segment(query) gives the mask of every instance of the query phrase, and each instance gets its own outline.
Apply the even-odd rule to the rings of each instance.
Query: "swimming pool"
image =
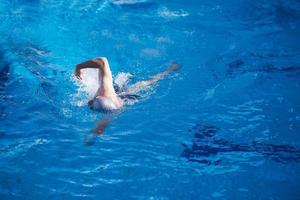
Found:
[[[2,0],[0,4],[0,163],[0,199],[147,199],[152,200],[179,199],[299,199],[300,177],[300,45],[300,2],[295,0],[279,1],[245,0],[241,1],[197,0],[182,1],[148,0]],[[120,72],[129,72],[133,74],[133,81],[145,79],[155,73],[164,70],[169,61],[176,61],[182,65],[181,71],[162,81],[135,105],[127,107],[107,128],[104,134],[93,141],[93,145],[87,145],[82,141],[90,132],[102,115],[88,109],[86,105],[88,95],[73,77],[74,66],[78,63],[97,56],[106,56],[109,60],[114,75]]]

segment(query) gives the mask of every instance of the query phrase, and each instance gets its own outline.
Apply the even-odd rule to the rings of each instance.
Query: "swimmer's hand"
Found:
[[[88,135],[90,136],[86,136],[83,140],[84,143],[89,146],[94,145],[97,139],[97,136],[93,135]]]

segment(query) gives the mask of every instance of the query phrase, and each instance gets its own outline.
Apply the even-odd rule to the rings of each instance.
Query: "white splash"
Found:
[[[170,10],[166,7],[161,7],[163,8],[158,9],[158,15],[165,18],[170,18],[185,17],[189,15],[189,13],[188,12],[181,9],[177,11],[174,11]]]
[[[77,81],[78,87],[79,85],[78,93],[82,93],[82,92],[86,94],[89,98],[92,98],[95,94],[96,93],[99,86],[98,75],[98,71],[97,69],[93,69],[87,68],[89,69],[83,69],[81,70],[82,74],[82,79],[83,80]]]
[[[124,86],[128,85],[128,83],[130,79],[130,77],[131,79],[133,75],[129,73],[121,72],[117,74],[114,80],[115,85],[116,85],[121,88],[126,87]]]

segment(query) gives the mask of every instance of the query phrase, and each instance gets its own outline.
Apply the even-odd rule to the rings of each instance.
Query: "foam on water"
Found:
[[[140,4],[145,3],[150,1],[146,0],[113,0],[112,3],[118,5],[127,5]]]
[[[158,10],[158,15],[162,17],[169,18],[184,17],[188,16],[189,14],[188,12],[181,9],[177,11],[174,11],[170,10],[166,7],[163,7]]]

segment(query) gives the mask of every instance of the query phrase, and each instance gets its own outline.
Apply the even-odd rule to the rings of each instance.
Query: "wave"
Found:
[[[119,5],[131,5],[140,4],[149,3],[149,1],[147,0],[115,0],[111,1],[112,4]]]

